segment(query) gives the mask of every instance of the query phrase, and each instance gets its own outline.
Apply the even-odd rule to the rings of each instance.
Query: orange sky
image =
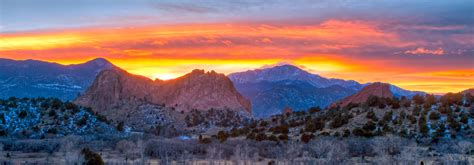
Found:
[[[442,47],[434,49],[425,48],[427,41],[419,40],[410,40],[396,32],[382,29],[376,22],[360,21],[336,20],[331,19],[310,25],[280,25],[249,23],[180,24],[163,26],[153,25],[119,28],[86,28],[7,33],[0,33],[0,57],[14,59],[36,59],[68,64],[80,63],[98,57],[106,58],[116,65],[125,69],[132,73],[143,75],[152,78],[168,79],[178,77],[196,68],[215,70],[226,74],[281,63],[289,63],[301,66],[313,73],[332,78],[352,79],[362,83],[378,81],[388,82],[410,90],[418,90],[434,93],[457,92],[465,89],[474,87],[474,68],[465,65],[456,65],[456,61],[445,61],[446,65],[427,65],[431,64],[441,64],[447,53]]]

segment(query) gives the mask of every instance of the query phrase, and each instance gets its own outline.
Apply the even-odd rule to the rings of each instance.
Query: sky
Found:
[[[214,0],[80,0],[73,1],[62,0],[0,0],[0,58],[19,59],[33,59],[68,64],[81,63],[101,56],[132,73],[160,79],[172,79],[185,74],[196,68],[216,71],[225,74],[281,64],[292,64],[316,74],[331,78],[340,78],[365,83],[378,81],[391,83],[406,89],[436,93],[457,92],[474,87],[474,0],[454,0],[450,1],[424,0],[389,0],[385,1],[371,0],[237,0],[230,1]]]

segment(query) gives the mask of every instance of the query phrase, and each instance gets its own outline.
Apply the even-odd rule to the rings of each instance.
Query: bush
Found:
[[[376,123],[372,121],[369,121],[364,125],[363,129],[368,131],[372,131],[376,129]]]
[[[278,136],[278,139],[281,141],[288,141],[289,139],[288,135],[286,134],[282,134]]]
[[[116,127],[117,130],[121,132],[124,131],[124,122],[119,122]]]
[[[340,115],[336,116],[333,120],[330,125],[331,125],[332,128],[338,128],[348,123],[349,122],[349,118],[351,118],[347,115]]]
[[[24,110],[20,111],[20,113],[18,115],[19,118],[22,119],[23,119],[28,115],[26,111]]]
[[[267,136],[263,133],[259,133],[258,135],[257,133],[255,140],[258,141],[262,141],[267,139]]]
[[[423,96],[418,94],[416,94],[412,99],[415,104],[422,105],[424,102],[425,101]]]
[[[104,165],[104,161],[102,159],[100,155],[92,151],[88,148],[84,148],[81,152],[84,156],[84,157],[86,164],[87,165]]]
[[[318,105],[318,107],[312,107],[309,109],[309,113],[312,114],[316,113],[321,111],[321,109]]]
[[[441,116],[440,115],[438,112],[431,112],[429,116],[430,120],[439,120]]]
[[[52,100],[51,103],[51,107],[54,109],[59,109],[62,105],[63,104],[61,100],[56,98]]]
[[[225,131],[219,131],[217,135],[217,138],[221,143],[226,141],[229,136]]]
[[[429,131],[429,129],[427,125],[426,120],[424,116],[421,116],[418,121],[419,121],[419,128],[420,132],[424,135],[427,135]]]
[[[301,141],[305,143],[307,143],[315,136],[312,134],[302,134],[301,137]]]
[[[378,121],[378,119],[375,113],[373,113],[375,112],[371,110],[366,114],[366,118],[371,119],[373,121]]]

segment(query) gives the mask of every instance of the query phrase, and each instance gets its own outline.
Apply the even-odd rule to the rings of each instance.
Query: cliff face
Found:
[[[377,82],[378,83],[373,83],[365,87],[355,94],[354,94],[343,99],[332,104],[331,107],[339,106],[342,107],[346,106],[350,103],[365,103],[370,96],[375,96],[388,98],[392,98],[393,94],[390,89],[390,84],[383,83]]]
[[[158,92],[161,92],[159,100],[163,100],[166,105],[174,105],[176,109],[184,111],[194,109],[203,110],[207,110],[212,108],[217,109],[228,109],[248,112],[251,113],[251,106],[250,101],[244,98],[234,87],[233,83],[225,75],[217,73],[213,71],[206,73],[202,70],[193,70],[192,72],[182,77],[173,80],[165,81],[159,86]]]
[[[145,77],[130,74],[123,70],[118,68],[102,71],[92,85],[83,96],[78,97],[74,102],[80,105],[88,106],[101,113],[119,119],[130,112],[137,110],[139,105],[150,104],[163,105],[167,107],[173,107],[175,110],[187,112],[193,109],[201,110],[218,109],[228,109],[236,111],[242,111],[251,114],[251,106],[250,102],[238,93],[231,82],[225,75],[216,73],[212,71],[207,73],[202,70],[196,70],[184,76],[171,80],[166,81],[158,80],[153,81]]]

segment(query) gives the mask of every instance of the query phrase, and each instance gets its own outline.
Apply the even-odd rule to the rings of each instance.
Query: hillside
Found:
[[[336,107],[324,110],[313,108],[307,111],[295,112],[289,114],[272,116],[270,119],[263,119],[254,122],[241,128],[235,128],[222,131],[212,137],[219,139],[224,140],[242,136],[247,139],[259,141],[269,140],[272,141],[299,141],[308,142],[313,138],[322,136],[345,137],[366,137],[368,138],[380,136],[395,135],[414,140],[419,143],[426,144],[435,143],[439,141],[454,139],[468,139],[474,137],[474,125],[473,121],[474,113],[474,98],[470,95],[464,95],[460,93],[453,94],[449,93],[438,99],[432,95],[421,96],[417,95],[412,99],[401,98],[403,99],[372,96],[364,102],[352,103],[344,107]]]
[[[42,138],[61,137],[69,135],[95,136],[98,135],[119,135],[120,133],[115,127],[110,125],[105,116],[102,116],[95,113],[89,108],[81,107],[69,102],[63,102],[59,99],[45,98],[34,98],[30,99],[26,98],[22,99],[12,97],[6,100],[0,99],[0,136],[4,137],[25,138]]]

